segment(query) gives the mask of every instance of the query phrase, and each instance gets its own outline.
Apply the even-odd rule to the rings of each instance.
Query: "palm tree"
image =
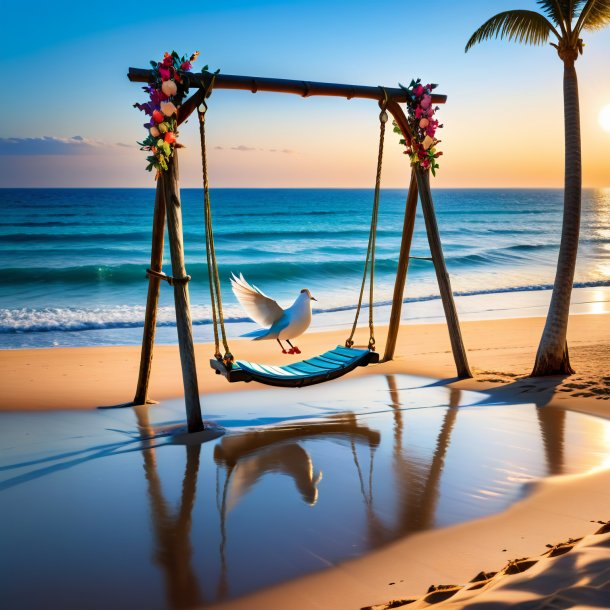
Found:
[[[475,31],[466,45],[466,52],[477,43],[493,38],[506,38],[526,44],[537,45],[546,44],[551,36],[554,41],[550,43],[556,50],[564,65],[563,91],[564,99],[565,156],[564,206],[561,241],[553,292],[544,330],[538,349],[532,375],[537,376],[574,373],[570,364],[567,342],[567,331],[570,301],[577,256],[581,209],[581,148],[578,86],[575,62],[583,51],[582,30],[599,30],[610,23],[610,0],[537,0],[542,13],[526,10],[513,10],[500,13],[491,18]]]

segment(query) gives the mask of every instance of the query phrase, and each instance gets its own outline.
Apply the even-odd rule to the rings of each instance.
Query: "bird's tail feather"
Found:
[[[269,329],[258,329],[241,335],[241,337],[245,337],[247,338],[249,337],[254,339],[254,340],[262,338],[269,332]]]

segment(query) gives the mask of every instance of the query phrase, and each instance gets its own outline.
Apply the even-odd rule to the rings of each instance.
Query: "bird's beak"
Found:
[[[317,299],[310,295],[310,299],[317,302]]]

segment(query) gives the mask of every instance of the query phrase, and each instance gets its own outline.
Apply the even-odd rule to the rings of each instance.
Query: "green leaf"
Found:
[[[551,32],[559,39],[560,35],[547,18],[537,12],[526,10],[513,10],[499,13],[491,18],[476,30],[466,44],[465,51],[467,52],[477,43],[494,38],[513,40],[523,44],[538,45],[547,44]]]

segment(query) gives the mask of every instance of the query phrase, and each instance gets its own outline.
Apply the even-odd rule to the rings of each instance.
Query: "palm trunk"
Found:
[[[564,61],[564,84],[565,164],[564,209],[561,241],[553,292],[545,326],[538,350],[532,376],[538,376],[574,373],[569,360],[567,341],[567,334],[570,300],[576,264],[579,235],[581,208],[581,150],[578,87],[577,77],[573,59],[567,57]]]

